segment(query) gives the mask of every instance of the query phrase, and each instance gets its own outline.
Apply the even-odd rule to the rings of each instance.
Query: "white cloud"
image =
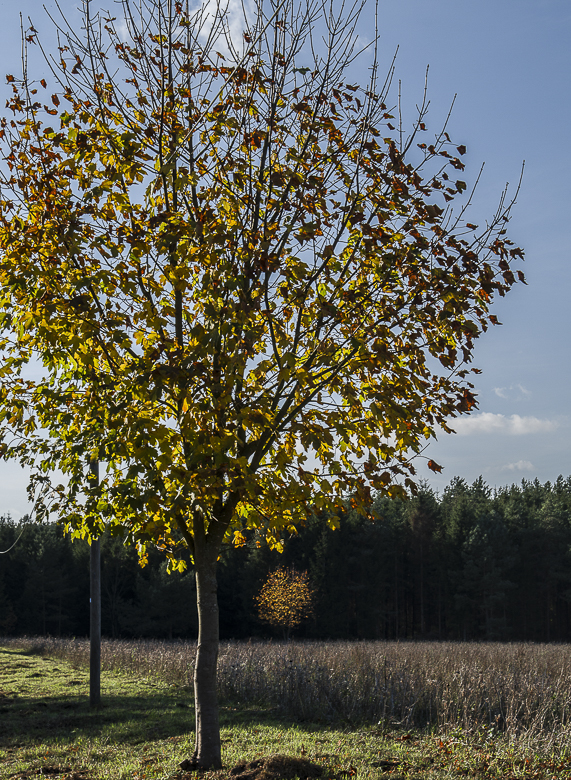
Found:
[[[502,471],[535,471],[535,467],[530,461],[526,460],[519,460],[518,462],[512,463],[507,464],[502,467]]]
[[[511,435],[520,435],[553,431],[558,427],[558,423],[552,420],[538,418],[531,416],[522,416],[515,414],[508,416],[486,412],[482,412],[465,418],[461,418],[453,421],[452,426],[459,435],[465,435],[497,433]]]
[[[507,390],[506,388],[502,388],[496,387],[495,389],[494,387],[494,392],[497,396],[501,398],[506,399],[508,398]]]
[[[203,25],[200,31],[199,36],[203,44],[208,45],[230,59],[232,55],[231,47],[240,54],[244,46],[243,34],[248,26],[248,21],[254,18],[256,9],[251,0],[203,0],[199,3],[202,13]]]

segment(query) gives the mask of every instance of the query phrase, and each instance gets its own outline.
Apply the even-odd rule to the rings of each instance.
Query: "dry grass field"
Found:
[[[223,643],[219,663],[221,709],[225,767],[280,752],[308,757],[323,765],[326,776],[436,780],[455,777],[549,778],[568,777],[571,770],[571,647],[551,645],[440,643],[348,642]],[[0,778],[51,776],[53,780],[173,778],[186,776],[176,767],[191,751],[193,717],[191,684],[194,655],[193,643],[103,641],[103,709],[98,713],[90,712],[87,704],[88,644],[85,640],[19,638],[0,641]]]
[[[281,714],[301,722],[308,720],[354,727],[365,724],[384,724],[388,727],[478,730],[486,727],[507,734],[511,740],[532,744],[547,743],[555,747],[571,746],[571,645],[557,645],[413,642],[239,642],[221,643],[219,666],[219,694],[221,703],[275,708]],[[133,674],[191,690],[195,647],[193,642],[180,642],[103,640],[102,669]],[[85,639],[19,638],[1,643],[24,648],[34,653],[67,660],[78,667],[88,666],[89,644]]]

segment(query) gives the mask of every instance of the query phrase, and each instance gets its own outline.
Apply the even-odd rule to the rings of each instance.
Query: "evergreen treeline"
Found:
[[[317,638],[414,638],[480,640],[571,641],[571,478],[553,483],[525,482],[493,492],[480,478],[472,485],[455,478],[440,498],[424,486],[417,497],[403,503],[377,498],[374,523],[348,511],[336,532],[329,529],[322,518],[312,517],[298,535],[287,541],[284,554],[270,551],[253,536],[245,547],[225,550],[219,569],[221,637],[267,636],[272,631],[258,621],[254,599],[270,571],[282,565],[308,571],[316,593],[315,616],[296,635]],[[57,527],[27,524],[12,551],[0,557],[0,634],[88,635],[89,549],[86,542],[70,541]],[[164,557],[157,551],[150,554],[147,567],[140,569],[135,551],[125,546],[119,538],[102,538],[102,633],[115,637],[195,637],[197,629],[193,570],[167,575]],[[17,539],[23,526],[0,517],[0,550],[7,550]]]

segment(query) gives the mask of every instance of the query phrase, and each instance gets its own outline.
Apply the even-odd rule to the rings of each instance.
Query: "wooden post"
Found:
[[[90,708],[98,708],[101,702],[100,687],[101,652],[101,592],[100,539],[92,539],[90,553]],[[92,481],[97,485],[99,480],[99,463],[96,459],[89,463]]]

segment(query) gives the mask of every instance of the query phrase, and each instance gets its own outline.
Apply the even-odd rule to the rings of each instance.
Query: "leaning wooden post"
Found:
[[[100,685],[101,653],[101,582],[100,551],[100,539],[92,539],[90,551],[90,708],[98,708],[101,702]],[[90,465],[90,473],[93,484],[97,487],[99,480],[99,460],[91,460]]]

